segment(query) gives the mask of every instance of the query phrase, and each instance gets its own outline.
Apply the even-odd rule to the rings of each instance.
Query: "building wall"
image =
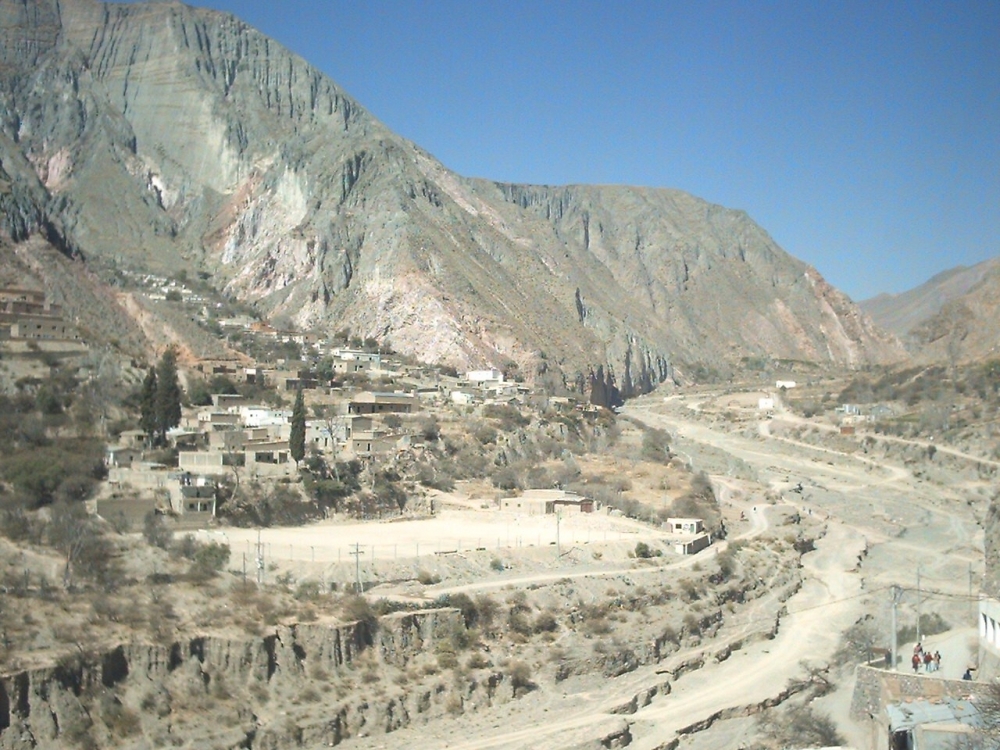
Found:
[[[74,326],[66,323],[60,319],[25,318],[11,325],[11,338],[32,339],[77,340],[79,336]]]
[[[500,505],[502,510],[529,515],[542,515],[554,512],[554,506],[553,501],[540,498],[521,497],[501,498]]]
[[[178,453],[178,465],[181,470],[197,473],[203,473],[208,472],[218,474],[227,471],[223,464],[223,454],[219,452],[182,451]]]
[[[980,664],[988,664],[993,667],[1000,663],[1000,601],[994,598],[982,597],[979,602],[978,623]],[[994,667],[991,671],[996,671]]]
[[[699,533],[703,532],[703,523],[701,519],[691,518],[672,518],[667,519],[672,531],[679,533]]]
[[[709,546],[711,542],[710,538],[706,533],[690,540],[675,545],[675,550],[678,554],[685,555],[695,554]]]

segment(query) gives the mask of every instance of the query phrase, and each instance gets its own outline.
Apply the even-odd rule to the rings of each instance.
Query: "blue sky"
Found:
[[[767,2],[519,2],[515,1],[345,2],[322,0],[206,0],[205,5],[232,12],[321,68],[383,122],[463,175],[541,184],[610,183],[678,188],[725,206],[744,209],[789,252],[811,264],[855,300],[914,287],[942,270],[1000,255],[1000,2]]]

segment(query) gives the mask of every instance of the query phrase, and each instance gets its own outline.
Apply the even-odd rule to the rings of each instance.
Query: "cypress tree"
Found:
[[[181,391],[178,379],[176,361],[176,351],[171,347],[162,356],[157,366],[156,379],[156,421],[161,441],[164,441],[168,430],[179,425],[181,417]]]
[[[152,440],[158,428],[156,405],[157,395],[157,379],[155,367],[151,366],[143,381],[140,399],[140,427],[146,435],[146,440]]]
[[[303,460],[305,453],[305,442],[306,420],[303,391],[301,387],[298,388],[291,418],[291,425],[289,441],[289,447],[291,456],[297,463]]]

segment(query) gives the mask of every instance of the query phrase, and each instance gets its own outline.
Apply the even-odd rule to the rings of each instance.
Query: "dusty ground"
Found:
[[[563,695],[541,695],[499,708],[384,736],[352,741],[351,747],[542,748],[584,745],[628,724],[633,748],[661,748],[679,737],[683,748],[740,748],[754,737],[754,720],[728,717],[775,697],[791,681],[804,676],[804,665],[831,667],[838,689],[816,702],[833,716],[853,747],[868,748],[871,728],[848,719],[851,670],[831,663],[842,631],[865,614],[885,620],[889,602],[889,584],[898,584],[907,589],[900,610],[901,623],[915,619],[915,572],[920,566],[926,611],[939,611],[953,625],[954,630],[924,640],[942,651],[945,676],[958,676],[972,657],[970,639],[975,625],[968,595],[982,569],[981,532],[976,521],[984,511],[990,483],[967,478],[960,481],[931,480],[921,466],[893,459],[891,448],[862,450],[857,441],[798,440],[789,433],[802,425],[785,412],[768,419],[755,413],[757,394],[727,395],[716,399],[705,395],[690,399],[652,395],[627,406],[625,413],[676,436],[672,448],[694,466],[712,474],[730,519],[739,511],[748,517],[737,533],[754,534],[767,525],[769,516],[794,510],[826,527],[815,551],[803,557],[805,584],[789,601],[774,640],[750,640],[726,658],[709,658],[702,667],[670,680],[669,694],[654,695],[647,705],[623,716],[621,704],[649,687],[665,693],[663,673],[672,671],[669,662],[611,679],[593,677],[567,686]],[[536,574],[539,578],[568,574],[559,568]],[[487,580],[462,586],[463,591],[495,584]],[[698,731],[688,731],[693,725],[708,724]]]
[[[559,624],[553,631],[519,639],[507,630],[488,640],[482,658],[492,670],[516,658],[530,663],[539,687],[521,696],[435,718],[420,717],[397,731],[345,739],[346,748],[587,748],[615,742],[638,748],[739,748],[752,742],[758,729],[752,715],[812,669],[825,670],[836,688],[813,704],[831,715],[854,748],[870,747],[872,727],[855,725],[848,716],[853,670],[832,662],[843,631],[864,615],[881,624],[888,622],[890,584],[905,587],[899,614],[902,626],[915,621],[917,570],[921,577],[923,611],[940,613],[952,629],[923,641],[943,654],[943,676],[958,677],[974,657],[974,601],[982,565],[982,535],[978,525],[994,487],[961,452],[944,450],[930,463],[925,444],[861,435],[850,438],[779,410],[771,417],[756,412],[757,392],[647,397],[629,404],[625,415],[671,433],[671,448],[681,461],[710,474],[730,536],[695,557],[675,554],[671,533],[612,514],[527,516],[496,511],[490,488],[462,486],[454,493],[436,495],[434,517],[370,523],[335,518],[302,528],[261,530],[253,530],[218,528],[198,534],[231,545],[230,570],[256,578],[259,549],[264,582],[288,584],[287,602],[272,605],[278,621],[294,620],[308,604],[289,600],[299,583],[318,582],[321,589],[350,590],[359,578],[368,598],[427,605],[445,594],[491,595],[504,613],[520,596],[527,600],[531,620],[551,613]],[[610,455],[599,469],[628,483],[632,496],[656,507],[670,495],[671,471]],[[232,615],[225,592],[211,584],[197,595],[218,601],[214,611],[203,602],[173,601],[177,612],[205,610],[203,621],[176,624],[178,629],[227,625],[233,633],[252,632],[253,620]],[[710,585],[729,547],[740,549],[739,600],[716,599],[724,584]],[[606,668],[601,659],[631,649],[639,655],[638,665],[621,671]],[[671,628],[680,634],[673,645],[651,658],[648,644]],[[600,630],[578,616],[590,607],[601,607]],[[634,557],[640,540],[660,555],[644,561]],[[816,550],[800,556],[794,545],[805,537],[815,540]],[[704,618],[695,635],[685,617]],[[58,576],[55,558],[47,563],[46,576]],[[441,669],[442,684],[460,675]],[[330,616],[317,603],[313,620]],[[681,596],[697,587],[701,596]]]

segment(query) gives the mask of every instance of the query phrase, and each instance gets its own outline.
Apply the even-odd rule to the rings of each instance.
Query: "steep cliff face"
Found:
[[[572,378],[604,364],[624,391],[645,390],[675,373],[673,365],[763,355],[849,364],[889,360],[903,355],[896,342],[877,333],[848,301],[825,284],[816,272],[787,255],[747,217],[679,192],[618,187],[531,187],[465,179],[451,172],[422,150],[387,130],[335,84],[302,60],[231,16],[172,3],[104,4],[90,0],[0,0],[3,114],[0,120],[0,230],[16,241],[41,231],[68,253],[95,263],[209,271],[224,289],[277,318],[302,327],[352,329],[424,359],[461,365],[517,363],[528,376],[549,369]]]
[[[343,626],[303,625],[280,627],[258,639],[242,640],[213,636],[165,645],[126,644],[90,657],[70,658],[53,667],[0,676],[0,748],[61,748],[95,742],[102,747],[142,747],[170,745],[270,748],[294,746],[333,746],[353,736],[393,731],[409,723],[444,714],[448,704],[468,706],[512,699],[512,692],[503,675],[485,672],[449,689],[417,681],[403,688],[382,684],[377,691],[345,690],[345,684],[364,667],[369,685],[388,678],[388,671],[403,669],[420,654],[447,640],[465,625],[458,610],[434,610],[385,616],[377,624],[359,623]]]

